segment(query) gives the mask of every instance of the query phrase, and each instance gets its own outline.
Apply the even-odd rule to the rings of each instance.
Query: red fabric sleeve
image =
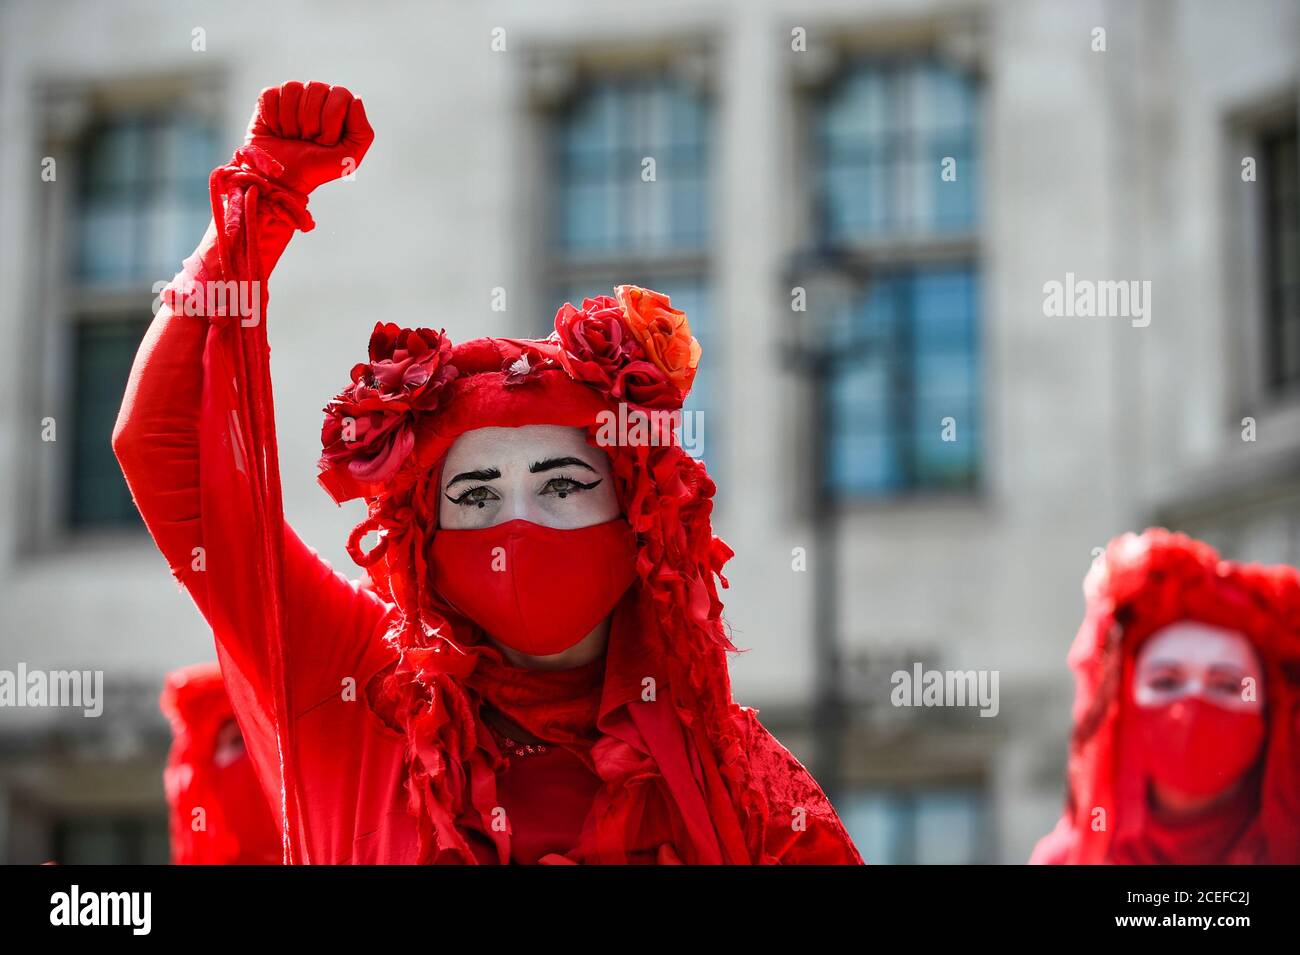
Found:
[[[113,437],[113,446],[144,521],[171,568],[212,627],[231,699],[249,750],[273,806],[281,805],[282,709],[296,716],[347,688],[343,681],[353,678],[359,694],[383,649],[377,635],[390,608],[374,593],[336,573],[283,522],[277,493],[256,498],[241,481],[249,458],[275,459],[228,412],[231,389],[246,396],[252,389],[251,376],[228,359],[235,348],[259,347],[253,335],[232,346],[235,336],[265,329],[241,327],[239,321],[184,314],[164,303],[147,332],[134,363]],[[270,274],[295,227],[270,201],[251,210],[260,262],[252,267],[226,268],[225,275]],[[223,276],[213,225],[195,254],[186,260],[183,276],[199,282]],[[272,587],[261,555],[267,552],[262,528],[281,539],[280,583]],[[271,603],[271,590],[279,591],[280,627],[259,626],[259,616]],[[275,660],[279,659],[290,701],[277,701]],[[241,242],[249,223],[240,220],[234,239]],[[260,509],[266,513],[258,521],[244,518]],[[213,427],[213,421],[230,422],[229,428]]]

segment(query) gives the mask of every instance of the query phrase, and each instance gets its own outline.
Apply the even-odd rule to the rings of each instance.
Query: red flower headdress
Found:
[[[408,736],[409,797],[420,824],[421,861],[474,860],[455,824],[465,809],[468,776],[481,780],[492,772],[477,741],[473,702],[465,687],[478,662],[478,647],[438,597],[425,557],[436,529],[437,483],[441,460],[459,434],[478,427],[556,424],[584,428],[594,445],[601,418],[625,403],[631,411],[678,414],[696,373],[701,350],[684,315],[664,295],[633,286],[620,286],[615,293],[560,308],[550,337],[533,340],[481,338],[450,347],[442,333],[376,327],[369,364],[357,365],[348,388],[326,408],[320,482],[336,501],[365,498],[370,514],[353,532],[348,551],[402,613],[388,636],[400,652],[399,662],[368,687],[377,711]],[[711,532],[713,485],[704,467],[673,440],[606,446],[624,515],[639,537],[636,598],[623,614],[638,637],[635,695],[644,674],[661,675],[685,736],[711,785],[693,821],[718,833],[697,840],[686,861],[772,861],[765,840],[768,806],[745,752],[746,715],[732,698],[725,653],[735,649],[724,632],[716,583],[732,551]],[[607,734],[592,753],[625,825],[641,811],[628,803],[645,787],[644,756]],[[618,838],[598,835],[594,861],[627,861]],[[621,675],[607,673],[605,693],[609,699]],[[364,552],[360,542],[376,531],[378,544]]]
[[[1239,842],[1232,861],[1296,862],[1300,857],[1300,580],[1294,567],[1243,565],[1221,560],[1212,547],[1181,534],[1157,528],[1113,539],[1085,577],[1086,615],[1067,658],[1076,680],[1066,814],[1035,856],[1044,857],[1067,847],[1059,858],[1074,863],[1106,862],[1112,846],[1142,830],[1146,803],[1145,778],[1124,727],[1127,693],[1136,654],[1149,636],[1177,621],[1190,620],[1241,632],[1252,642],[1265,668],[1264,698],[1268,735],[1262,762],[1259,813],[1252,834]]]
[[[327,469],[342,465],[353,479],[379,485],[390,478],[414,448],[413,424],[417,413],[436,410],[441,389],[458,375],[451,362],[451,346],[443,333],[424,329],[401,329],[393,323],[377,323],[369,342],[369,362],[355,365],[351,374],[351,384],[325,409],[327,415],[322,433],[322,467]]]

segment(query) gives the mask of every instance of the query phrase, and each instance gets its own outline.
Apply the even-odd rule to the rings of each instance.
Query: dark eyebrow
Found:
[[[1218,674],[1237,675],[1242,673],[1243,677],[1245,672],[1244,668],[1234,663],[1216,663],[1211,665],[1209,669],[1213,673]]]
[[[537,473],[567,466],[577,466],[596,474],[596,469],[579,459],[571,456],[547,459],[533,463],[529,468],[530,473]]]
[[[496,479],[501,477],[501,472],[495,467],[469,471],[460,473],[447,482],[445,487],[449,488],[454,484],[461,481],[474,480],[486,481]]]

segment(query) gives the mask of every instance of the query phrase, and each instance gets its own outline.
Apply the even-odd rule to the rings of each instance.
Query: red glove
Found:
[[[344,87],[310,81],[307,85],[294,81],[262,90],[250,124],[244,146],[237,155],[279,183],[300,193],[308,194],[317,186],[341,177],[357,168],[375,137],[367,119],[362,101]]]

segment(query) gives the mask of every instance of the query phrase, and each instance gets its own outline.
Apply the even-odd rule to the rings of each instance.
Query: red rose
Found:
[[[322,465],[329,467],[344,465],[351,476],[361,481],[372,483],[385,481],[394,474],[413,449],[414,439],[410,413],[383,408],[368,410],[361,405],[337,399],[326,408],[327,415],[322,431]]]
[[[661,293],[631,285],[621,285],[615,288],[617,300],[623,311],[627,327],[644,351],[648,360],[654,363],[683,394],[690,391],[701,355],[701,346],[691,333],[688,319],[684,312],[672,307],[669,298]]]
[[[414,449],[414,413],[436,409],[442,388],[457,377],[457,369],[449,363],[452,348],[444,333],[425,329],[403,329],[392,323],[377,323],[369,343],[369,362],[353,366],[350,385],[325,408],[326,418],[322,430],[322,468],[345,466],[351,477],[374,484],[391,478]]]
[[[631,361],[645,356],[624,322],[622,310],[615,299],[609,296],[584,299],[581,310],[567,303],[558,311],[555,320],[555,338],[560,346],[557,358],[568,374],[576,380],[609,392],[621,369]]]
[[[635,360],[620,369],[609,393],[617,399],[649,408],[680,408],[684,395],[657,366],[646,360]]]
[[[377,323],[369,343],[369,363],[358,364],[352,369],[353,398],[361,400],[377,395],[385,403],[427,411],[436,407],[439,390],[458,376],[455,367],[449,364],[453,348],[443,332],[426,329],[403,329],[392,323]]]

